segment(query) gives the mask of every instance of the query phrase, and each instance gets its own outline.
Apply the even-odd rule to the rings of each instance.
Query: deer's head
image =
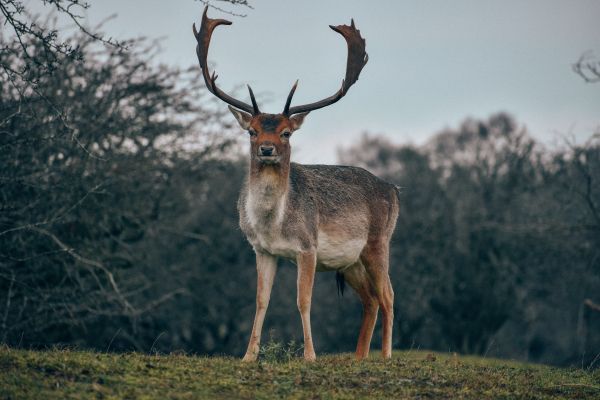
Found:
[[[209,91],[222,100],[229,104],[229,108],[241,127],[249,133],[251,145],[251,159],[265,165],[284,163],[289,163],[290,155],[290,147],[289,140],[293,132],[300,128],[306,116],[310,111],[325,107],[340,100],[357,80],[362,69],[369,59],[365,49],[365,40],[361,37],[352,20],[351,25],[330,26],[330,28],[339,33],[345,38],[348,48],[346,74],[340,89],[331,96],[316,102],[292,107],[291,102],[296,89],[298,82],[294,84],[287,98],[283,111],[278,114],[267,114],[260,111],[252,90],[248,85],[251,105],[231,97],[216,86],[217,74],[208,72],[207,55],[213,30],[220,25],[231,25],[231,22],[223,19],[211,19],[207,17],[208,5],[203,12],[200,33],[196,29],[194,23],[193,30],[197,43],[196,51],[205,82]]]

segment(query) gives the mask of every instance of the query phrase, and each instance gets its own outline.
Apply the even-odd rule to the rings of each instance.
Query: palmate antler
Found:
[[[252,106],[246,103],[236,99],[227,94],[218,88],[215,83],[218,76],[214,72],[210,75],[207,62],[207,55],[213,30],[220,25],[231,25],[232,22],[222,19],[211,19],[207,17],[208,6],[206,6],[203,13],[200,31],[198,34],[194,22],[193,27],[194,35],[197,41],[196,52],[206,85],[210,92],[227,103],[239,109],[255,115],[260,113],[252,90],[248,84],[248,88],[252,102]]]
[[[329,26],[330,28],[339,33],[345,38],[348,48],[348,52],[345,78],[340,89],[333,95],[317,102],[298,106],[290,107],[292,98],[297,87],[298,81],[294,84],[287,98],[283,114],[289,116],[299,113],[306,112],[325,107],[338,101],[346,94],[348,90],[358,79],[361,71],[368,61],[368,56],[365,50],[366,43],[356,28],[353,19],[350,25]],[[205,82],[210,92],[222,100],[236,108],[255,115],[260,114],[252,89],[248,85],[252,106],[234,98],[225,93],[217,87],[215,82],[218,76],[209,72],[207,62],[207,55],[213,30],[220,25],[231,25],[232,22],[222,19],[211,19],[207,17],[208,5],[204,10],[199,34],[194,24],[193,29],[197,44],[196,51]]]
[[[345,78],[342,82],[342,86],[336,93],[329,97],[313,103],[298,106],[290,107],[291,101],[297,86],[297,81],[293,86],[288,96],[284,109],[283,114],[288,115],[311,111],[317,109],[330,105],[338,101],[346,94],[348,90],[358,79],[361,71],[368,61],[368,55],[365,50],[366,45],[365,39],[361,37],[360,31],[356,29],[353,18],[350,26],[346,25],[330,26],[331,29],[339,33],[345,38],[348,48],[348,52]]]

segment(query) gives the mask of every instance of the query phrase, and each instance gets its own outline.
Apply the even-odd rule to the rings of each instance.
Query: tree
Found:
[[[49,29],[48,25],[39,23],[33,16],[27,3],[20,0],[0,0],[0,11],[4,18],[3,31],[6,27],[8,32],[4,33],[4,40],[8,42],[10,37],[10,45],[3,44],[2,52],[13,52],[25,59],[17,70],[13,64],[0,63],[4,76],[12,79],[23,79],[32,83],[36,82],[28,72],[35,69],[37,74],[50,73],[56,69],[58,63],[66,58],[74,60],[82,60],[84,55],[77,43],[61,38],[56,28]],[[74,24],[82,35],[88,39],[111,47],[124,49],[129,44],[125,41],[120,41],[107,37],[96,28],[87,27],[81,14],[91,7],[91,2],[84,0],[43,0],[44,7],[48,7],[58,15],[65,17]],[[236,6],[252,8],[247,0],[217,0]],[[35,40],[38,56],[32,55],[29,46]],[[219,10],[231,13],[211,4],[207,1],[201,0],[201,2]],[[43,49],[44,58],[39,57],[40,49]]]
[[[60,68],[60,63],[69,62],[69,63],[84,62],[85,52],[80,46],[79,39],[72,40],[61,37],[57,29],[45,23],[41,23],[32,15],[29,4],[20,0],[0,0],[0,11],[4,19],[0,33],[2,41],[1,51],[13,57],[3,57],[0,63],[0,79],[13,84],[14,88],[19,91],[29,90],[36,94],[51,107],[64,124],[68,126],[69,116],[67,110],[61,108],[60,104],[54,103],[48,97],[43,94],[38,86],[40,82],[46,75],[50,75]],[[126,50],[135,43],[128,40],[118,40],[108,37],[101,32],[99,27],[89,28],[85,23],[82,13],[91,7],[91,2],[84,0],[43,0],[44,6],[50,8],[56,15],[64,17],[76,26],[80,34],[77,38],[84,38],[89,42],[106,46],[107,51],[116,50]],[[252,8],[247,0],[219,0],[217,1],[230,3],[234,6],[242,6]],[[15,57],[22,58],[22,62],[16,64],[9,61]],[[232,13],[210,4],[206,1],[201,1],[206,4],[222,11]]]
[[[9,62],[10,58],[5,57],[0,65],[3,77],[11,82],[24,81],[35,85],[43,74],[51,74],[58,66],[59,62],[66,59],[77,60],[82,60],[84,53],[75,43],[60,38],[57,29],[50,29],[45,25],[38,22],[34,19],[26,4],[18,0],[0,0],[0,11],[5,19],[3,30],[6,28],[8,32],[4,33],[2,51],[23,58],[23,62],[17,65]],[[91,7],[89,2],[81,0],[45,0],[44,5],[53,8],[58,14],[66,17],[76,25],[82,35],[89,39],[117,48],[123,48],[125,43],[106,38],[95,30],[86,28],[83,23],[83,17],[78,14]]]
[[[150,68],[151,49],[138,42],[139,50],[124,51],[117,47],[95,49],[95,39],[81,34],[74,39],[85,58],[79,61],[59,52],[53,73],[37,75],[35,91],[27,81],[0,81],[0,171],[0,292],[3,296],[0,336],[3,342],[18,343],[23,332],[29,344],[72,341],[93,322],[105,318],[119,318],[134,325],[144,314],[186,290],[176,281],[157,286],[167,271],[156,277],[147,268],[145,237],[164,223],[162,211],[172,199],[168,196],[173,189],[173,179],[178,174],[202,171],[203,162],[213,157],[212,153],[230,146],[220,114],[208,111],[195,99],[203,93],[197,74],[163,66]],[[31,58],[46,58],[44,38],[22,38]],[[1,52],[0,62],[14,70],[24,71],[26,61],[15,51]],[[54,103],[68,115],[67,121],[56,114]],[[207,171],[194,175],[199,180],[205,179]],[[99,339],[109,340],[95,332]],[[26,74],[36,74],[30,68]]]

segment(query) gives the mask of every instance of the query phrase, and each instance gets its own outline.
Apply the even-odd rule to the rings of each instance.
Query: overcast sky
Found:
[[[401,1],[249,0],[254,8],[228,7],[228,3],[214,2],[218,6],[248,15],[243,19],[211,9],[208,16],[231,19],[235,24],[215,30],[209,56],[219,76],[220,87],[229,92],[238,84],[250,83],[257,94],[262,111],[280,113],[293,80],[300,78],[293,104],[309,102],[329,96],[338,89],[345,72],[346,48],[343,38],[328,28],[329,24],[349,23],[352,16],[365,39],[370,59],[357,82],[343,99],[334,105],[311,113],[303,127],[292,139],[294,159],[305,163],[335,163],[337,147],[351,144],[365,131],[384,134],[397,143],[422,143],[442,128],[455,126],[466,117],[484,118],[497,111],[509,111],[538,138],[547,143],[555,143],[559,134],[571,134],[582,142],[600,127],[600,84],[587,84],[571,71],[571,65],[584,51],[592,49],[600,55],[600,1],[593,0]],[[119,14],[102,28],[110,36],[121,40],[135,36],[164,37],[159,61],[185,67],[196,64],[195,41],[191,29],[192,22],[199,24],[203,5],[194,0],[91,0],[92,7],[87,13],[88,23],[94,25],[111,14]],[[241,92],[244,101],[249,101],[245,92]]]

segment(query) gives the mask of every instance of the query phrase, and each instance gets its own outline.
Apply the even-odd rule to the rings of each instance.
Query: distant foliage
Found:
[[[598,211],[600,204],[600,141],[596,135],[581,145],[567,144],[562,148],[551,152],[540,145],[509,115],[497,114],[485,121],[467,120],[458,128],[440,132],[422,147],[394,146],[382,138],[365,136],[361,143],[340,152],[343,163],[362,165],[402,187],[402,209],[393,243],[393,278],[398,306],[398,341],[404,346],[424,346],[470,353],[508,355],[558,363],[593,358],[600,350],[600,339],[597,329],[588,340],[579,335],[577,311],[587,298],[597,299],[600,288],[600,222]]]
[[[108,321],[126,321],[134,331],[145,315],[164,303],[189,291],[177,279],[164,279],[174,272],[169,268],[155,268],[148,251],[162,233],[177,235],[181,227],[172,223],[169,212],[189,202],[183,188],[173,191],[182,179],[201,190],[211,167],[218,168],[219,162],[211,161],[215,152],[230,146],[220,114],[206,111],[195,99],[202,94],[193,74],[165,67],[151,67],[144,43],[137,43],[139,50],[125,52],[117,48],[96,48],[92,38],[78,37],[79,51],[86,54],[84,62],[60,54],[53,73],[38,75],[35,85],[28,81],[0,80],[0,252],[0,292],[2,296],[0,340],[10,343],[40,344],[57,342],[107,345],[115,330]],[[45,44],[36,37],[26,44],[30,57],[45,57]],[[12,52],[1,52],[0,61],[18,70],[26,61]],[[107,332],[90,331],[90,323],[104,321]],[[140,340],[130,335],[134,347],[141,347]],[[221,136],[212,135],[216,129]]]

